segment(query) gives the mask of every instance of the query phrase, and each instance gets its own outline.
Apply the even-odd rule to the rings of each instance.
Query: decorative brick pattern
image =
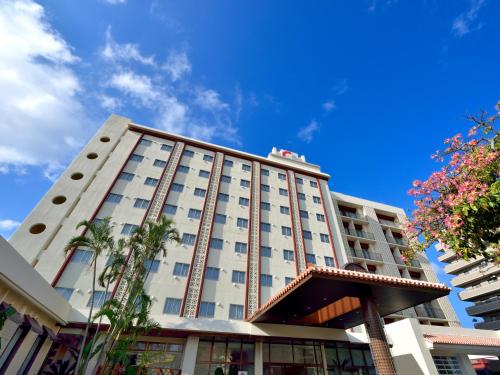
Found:
[[[291,214],[293,225],[292,224],[294,237],[298,270],[299,273],[303,272],[307,267],[305,259],[305,250],[302,231],[302,227],[300,215],[300,208],[298,200],[297,193],[295,178],[295,173],[289,169],[288,173],[290,204]]]

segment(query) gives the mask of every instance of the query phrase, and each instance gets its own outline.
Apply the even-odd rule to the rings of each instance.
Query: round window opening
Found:
[[[106,143],[110,141],[110,138],[106,136],[102,137],[100,139],[101,142]]]
[[[55,204],[58,205],[62,204],[66,201],[66,197],[64,196],[58,196],[54,197],[52,201],[54,205]]]
[[[87,158],[92,160],[98,158],[98,157],[97,153],[89,153],[88,155],[87,153]]]
[[[41,233],[46,229],[46,225],[41,223],[38,223],[31,226],[29,230],[31,234],[37,234]]]
[[[75,173],[71,175],[71,179],[76,180],[81,180],[79,179],[83,178],[83,174],[79,172]]]

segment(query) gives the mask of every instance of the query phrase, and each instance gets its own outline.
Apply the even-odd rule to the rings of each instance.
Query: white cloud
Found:
[[[163,68],[169,72],[173,81],[177,81],[185,75],[189,74],[192,70],[192,66],[185,52],[171,51],[169,54],[167,61],[163,67]]]
[[[298,138],[307,143],[310,143],[313,139],[314,133],[319,131],[320,127],[316,120],[312,120],[306,127],[300,129],[297,135]]]
[[[0,50],[0,111],[2,118],[0,125],[0,169],[3,173],[20,171],[27,165],[48,167],[66,159],[75,152],[75,144],[70,140],[79,139],[86,136],[83,126],[88,121],[77,97],[81,90],[80,81],[69,65],[79,60],[72,52],[71,48],[57,32],[51,28],[46,19],[43,7],[29,0],[0,2],[0,39],[2,43]]]
[[[215,90],[209,89],[197,89],[196,92],[196,97],[195,101],[200,107],[204,109],[213,111],[214,110],[224,110],[229,108],[228,104],[220,100],[219,94]]]
[[[140,101],[147,106],[151,105],[153,100],[157,100],[160,95],[153,86],[151,80],[148,76],[137,74],[130,70],[124,72],[113,74],[108,83],[108,86],[116,89]]]
[[[462,37],[472,31],[478,30],[484,25],[480,24],[473,26],[478,16],[479,11],[485,4],[485,0],[471,0],[469,9],[461,14],[455,18],[452,24],[452,31],[454,35],[458,37]]]
[[[98,97],[101,107],[107,110],[112,112],[122,107],[122,102],[120,99],[106,95],[101,95]]]
[[[126,0],[102,0],[106,3],[112,5],[125,4],[126,2]]]
[[[5,220],[0,220],[0,231],[5,232],[11,231],[18,227],[21,223],[10,219],[3,219]]]
[[[111,28],[109,25],[106,31],[106,43],[104,47],[101,52],[102,57],[107,60],[112,61],[135,61],[145,65],[155,66],[155,61],[154,56],[143,56],[141,53],[137,44],[128,43],[124,44],[120,44],[116,43],[112,36],[111,32]]]
[[[336,108],[336,105],[335,100],[331,99],[333,100],[329,100],[324,103],[323,104],[323,109],[327,112],[328,112]]]

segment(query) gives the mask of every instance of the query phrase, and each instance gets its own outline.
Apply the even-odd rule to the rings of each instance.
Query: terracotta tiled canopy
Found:
[[[434,343],[438,344],[459,345],[483,346],[488,347],[496,347],[500,348],[500,338],[493,338],[474,336],[475,337],[466,336],[444,335],[438,335],[424,334],[425,340]]]
[[[361,310],[361,301],[365,298],[371,298],[375,303],[380,316],[388,315],[425,302],[447,295],[450,289],[443,284],[433,283],[356,271],[334,268],[310,267],[299,275],[283,289],[262,306],[251,316],[247,320],[253,323],[278,323],[299,325],[322,326],[347,329],[363,323],[363,318]]]

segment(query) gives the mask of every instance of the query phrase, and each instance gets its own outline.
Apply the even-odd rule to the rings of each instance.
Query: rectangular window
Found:
[[[246,164],[242,164],[242,170],[245,171],[251,171],[251,166]]]
[[[308,212],[304,210],[299,210],[299,214],[301,218],[303,218],[308,219],[309,217]]]
[[[212,162],[213,160],[213,156],[205,154],[203,157],[204,162],[205,161]]]
[[[171,187],[171,191],[178,192],[182,192],[184,187],[184,185],[176,183],[172,183]]]
[[[311,231],[304,230],[302,231],[303,235],[304,240],[305,239],[312,240],[312,235]]]
[[[160,260],[145,260],[144,263],[144,267],[147,273],[149,271],[152,273],[157,273],[159,269],[160,264]]]
[[[229,167],[233,167],[234,162],[231,160],[225,159],[223,165]]]
[[[248,219],[242,218],[237,218],[237,227],[242,228],[248,228]]]
[[[327,234],[320,233],[320,236],[321,242],[327,243],[331,242],[329,240],[329,235]]]
[[[249,180],[241,179],[240,182],[240,186],[243,187],[247,188],[250,187],[250,182]]]
[[[99,291],[94,291],[93,296],[91,295],[87,303],[87,307],[90,307],[92,304],[92,298],[93,300],[93,304],[94,308],[97,307],[101,307],[104,303],[104,302],[110,298],[111,294],[111,292]]]
[[[137,198],[136,198],[134,203],[134,207],[136,208],[147,209],[149,205],[150,201],[145,199]]]
[[[306,263],[311,264],[316,264],[316,259],[314,254],[306,253]]]
[[[243,271],[232,270],[232,281],[233,283],[244,284],[245,282],[245,272]]]
[[[246,254],[247,250],[247,244],[245,243],[240,242],[236,242],[235,244],[235,248],[234,249],[236,253]]]
[[[166,161],[158,159],[155,159],[154,164],[153,162],[153,166],[158,167],[164,168],[166,165]]]
[[[320,197],[316,196],[313,196],[313,202],[319,204],[321,203],[321,201]]]
[[[284,260],[293,261],[294,261],[294,252],[291,250],[284,249],[283,252],[283,256]]]
[[[144,139],[144,138],[140,140],[139,144],[145,146],[150,146],[152,143],[152,141],[147,139]]]
[[[325,215],[317,213],[316,216],[317,220],[320,222],[325,222]]]
[[[181,241],[183,245],[194,245],[196,240],[196,235],[194,234],[184,233]]]
[[[216,249],[220,250],[223,249],[223,240],[218,238],[211,238],[210,243],[210,248],[212,249]]]
[[[222,175],[221,178],[221,182],[226,183],[231,183],[231,177],[227,175]]]
[[[229,319],[236,320],[243,320],[244,305],[240,305],[230,304],[229,309]]]
[[[220,269],[215,267],[207,267],[205,273],[205,279],[209,280],[213,280],[218,281],[219,279],[219,277]]]
[[[270,190],[270,186],[265,184],[261,184],[261,191],[265,192],[269,192]]]
[[[208,178],[209,178],[210,174],[210,172],[205,170],[200,170],[199,173],[199,177]]]
[[[278,173],[278,176],[279,180],[283,180],[282,181],[286,180],[286,175],[282,173]]]
[[[226,222],[226,215],[216,213],[214,219],[215,222],[221,224],[225,224]]]
[[[169,298],[167,297],[165,301],[163,312],[165,314],[178,315],[180,312],[182,300],[177,298]]]
[[[188,217],[194,219],[200,219],[201,215],[201,210],[197,209],[190,208],[188,212]]]
[[[228,202],[229,200],[229,195],[224,193],[218,193],[218,200],[221,202]]]
[[[261,221],[260,226],[261,231],[266,232],[271,232],[271,225],[270,223],[266,223],[262,222]]]
[[[280,188],[279,190],[279,194],[282,196],[288,196],[288,190],[286,189]]]
[[[185,277],[188,275],[189,269],[189,264],[183,263],[175,263],[173,273],[174,276],[178,276]]]
[[[317,188],[318,186],[317,182],[315,181],[310,180],[310,186],[314,188]]]
[[[173,146],[166,144],[162,144],[161,146],[161,150],[164,151],[172,151],[173,147]]]
[[[272,283],[273,277],[272,275],[265,274],[261,274],[260,280],[261,282],[261,286],[268,287],[272,287]]]
[[[138,225],[130,224],[127,223],[123,225],[121,232],[121,234],[126,235],[132,235],[136,230],[139,226]]]
[[[193,157],[194,155],[194,151],[190,150],[187,150],[187,149],[183,151],[183,156],[189,157]]]
[[[138,162],[142,162],[142,161],[144,158],[144,156],[136,154],[133,154],[131,155],[129,160],[131,161]]]
[[[215,311],[215,303],[213,302],[208,302],[202,301],[200,305],[199,316],[199,317],[212,318],[214,317]]]
[[[267,246],[261,246],[260,249],[260,255],[264,257],[272,257],[272,251],[271,247]]]
[[[147,177],[145,180],[144,184],[150,186],[156,186],[158,182],[158,179],[153,178],[151,177]]]
[[[292,277],[285,277],[285,285],[287,285],[293,281],[295,279]]]
[[[260,208],[263,210],[270,211],[271,209],[271,207],[270,203],[266,202],[261,202]]]
[[[269,176],[270,172],[269,174],[269,170],[265,169],[261,169],[261,176]]]
[[[184,165],[179,165],[177,171],[181,173],[188,173],[189,171],[189,167]]]
[[[194,196],[203,197],[205,196],[206,192],[206,190],[204,189],[199,188],[195,188],[194,192]]]
[[[333,267],[335,266],[334,262],[334,258],[332,257],[326,256],[324,257],[325,261],[325,265],[329,267]]]
[[[290,211],[289,212],[289,207],[284,206],[280,206],[280,213],[283,214],[289,215]]]
[[[284,226],[281,227],[282,235],[288,236],[291,236],[292,232],[290,227]]]
[[[121,202],[121,200],[123,197],[123,195],[111,193],[109,193],[106,199],[106,202],[117,204]]]
[[[73,293],[74,289],[72,288],[59,287],[55,287],[56,292],[60,294],[66,301],[69,301]]]
[[[169,215],[175,215],[176,213],[177,207],[176,205],[166,204],[165,204],[163,209],[163,213]]]
[[[299,201],[300,200],[306,200],[306,197],[304,193],[299,193],[301,192],[297,193]]]
[[[249,198],[239,197],[239,204],[243,206],[249,206]]]
[[[298,177],[296,177],[296,184],[301,185],[303,185],[303,179]]]
[[[121,180],[132,181],[135,175],[132,173],[125,172],[121,172],[119,176],[120,181]]]

